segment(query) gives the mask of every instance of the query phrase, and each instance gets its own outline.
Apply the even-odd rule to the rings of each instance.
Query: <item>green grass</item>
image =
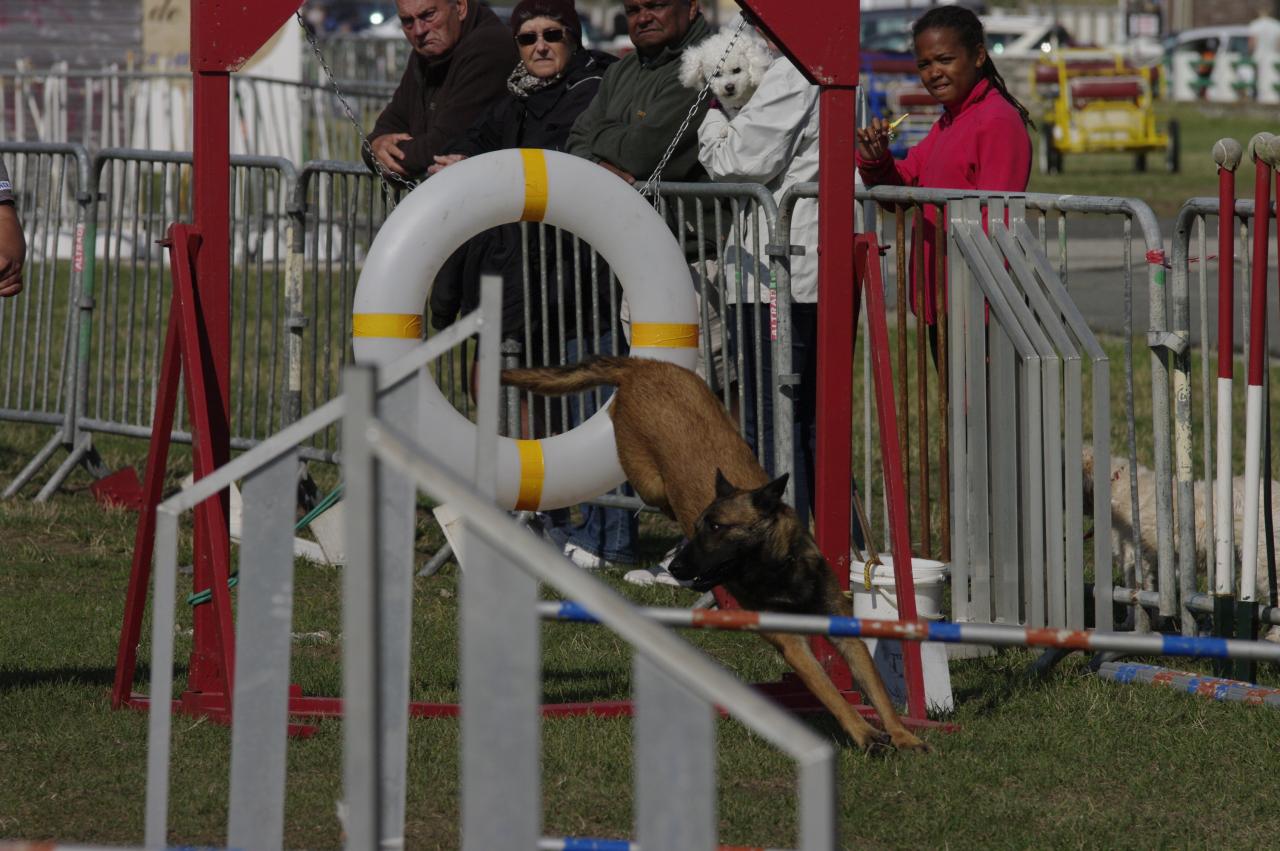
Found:
[[[843,847],[1082,847],[1207,845],[1228,834],[1242,847],[1266,845],[1271,833],[1255,778],[1266,777],[1280,732],[1271,710],[1222,704],[1142,686],[1116,686],[1089,676],[1081,659],[1070,659],[1041,681],[1024,674],[1033,654],[1017,651],[952,664],[959,733],[927,733],[934,755],[871,760],[854,751],[828,717],[810,715],[807,722],[839,744],[839,825]],[[141,841],[146,739],[145,715],[109,709],[109,692],[136,516],[96,506],[78,473],[64,493],[45,506],[22,500],[0,503],[0,731],[0,837],[123,844]],[[632,837],[630,724],[626,719],[550,719],[543,723],[544,832],[548,835]],[[718,723],[719,830],[723,843],[795,844],[794,767],[734,721]],[[214,844],[224,841],[229,763],[229,731],[205,721],[179,716],[174,727],[171,841]],[[417,720],[410,725],[408,848],[458,847],[458,724],[449,720]],[[620,699],[629,695],[630,653],[621,641],[599,628],[549,623],[543,627],[544,701]],[[340,728],[324,721],[315,737],[290,742],[286,824],[287,847],[334,848],[341,844],[333,806],[340,793]],[[295,644],[291,679],[312,695],[336,695],[340,687],[339,571],[297,563],[294,631],[321,634]],[[456,571],[449,565],[438,577],[415,581],[413,698],[456,701]],[[747,681],[773,680],[782,672],[781,660],[748,635],[688,632],[683,635]],[[0,476],[10,477],[48,430],[6,424],[0,444]],[[1140,455],[1150,453],[1149,360],[1139,346],[1136,369]],[[610,576],[609,582],[639,603],[688,606],[693,594],[669,588],[635,589]],[[646,517],[643,555],[652,562],[675,538],[669,523]],[[100,447],[111,466],[141,462],[142,443],[104,439]],[[179,605],[178,686],[182,686],[189,643],[190,609]],[[440,545],[439,532],[423,513],[417,555],[422,561]],[[144,633],[137,687],[146,690],[149,626]],[[171,465],[168,484],[175,486],[188,462],[180,451]],[[1280,687],[1280,672],[1264,665],[1260,681]],[[1118,364],[1121,341],[1106,340],[1107,349]],[[1113,412],[1123,412],[1119,386],[1113,388]],[[180,559],[190,560],[190,536],[183,536]],[[1173,666],[1207,671],[1201,664],[1174,661]]]
[[[1234,138],[1244,146],[1255,133],[1275,130],[1274,116],[1244,108],[1235,109],[1209,105],[1161,103],[1157,108],[1158,126],[1162,131],[1169,118],[1177,119],[1181,132],[1181,171],[1175,175],[1165,172],[1162,153],[1148,155],[1148,170],[1144,173],[1134,172],[1131,154],[1066,154],[1062,174],[1042,175],[1034,162],[1028,191],[1137,198],[1147,202],[1161,219],[1173,217],[1188,198],[1217,195],[1217,168],[1211,155],[1214,143],[1224,137]],[[1237,173],[1238,197],[1252,197],[1254,167],[1251,162],[1242,162]],[[1038,126],[1043,124],[1041,111],[1028,103]]]

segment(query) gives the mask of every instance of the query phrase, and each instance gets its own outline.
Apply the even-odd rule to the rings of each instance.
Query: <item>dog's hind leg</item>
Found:
[[[851,670],[859,686],[871,702],[878,714],[895,747],[899,749],[925,751],[929,750],[928,745],[908,730],[902,723],[864,642],[856,638],[837,638],[832,640]]]
[[[805,685],[835,717],[841,726],[860,748],[865,751],[890,745],[891,735],[875,728],[853,709],[836,688],[813,654],[805,637],[795,634],[765,633],[761,632],[761,636],[776,647]]]

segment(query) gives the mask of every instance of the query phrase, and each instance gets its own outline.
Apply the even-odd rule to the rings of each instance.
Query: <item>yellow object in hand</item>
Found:
[[[903,121],[910,116],[910,113],[905,113],[889,123],[887,130],[890,139],[896,138],[896,130]]]

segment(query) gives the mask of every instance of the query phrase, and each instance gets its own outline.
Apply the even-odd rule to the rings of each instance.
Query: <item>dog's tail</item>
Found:
[[[502,383],[543,395],[558,396],[585,391],[601,385],[617,386],[623,381],[635,362],[628,357],[596,356],[579,363],[565,366],[509,369],[503,370],[501,377]]]

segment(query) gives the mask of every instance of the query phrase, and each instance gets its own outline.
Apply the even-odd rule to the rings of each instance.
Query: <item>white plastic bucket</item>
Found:
[[[896,589],[892,556],[882,555],[880,559],[882,563],[874,565],[870,573],[870,588],[866,587],[868,578],[865,562],[854,560],[851,564],[850,583],[853,617],[877,619],[898,619]],[[917,557],[912,559],[912,571],[917,613],[920,619],[937,620],[942,618],[942,601],[948,568],[946,563]]]

